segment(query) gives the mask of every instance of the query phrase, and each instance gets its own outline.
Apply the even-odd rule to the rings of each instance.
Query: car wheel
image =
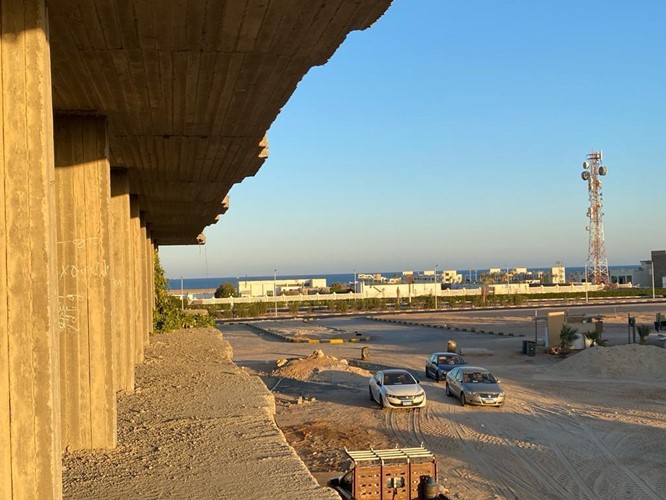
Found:
[[[384,398],[380,393],[380,405],[382,409],[383,409],[387,408],[387,404],[385,402]]]
[[[442,379],[439,372],[437,372],[435,378],[436,382],[440,382]]]
[[[445,392],[447,397],[452,397],[452,394],[448,383],[447,382]]]
[[[426,367],[425,372],[425,377],[428,378],[430,377],[428,369]]]
[[[371,388],[369,388],[369,396],[370,400],[374,402],[375,400],[373,393]]]
[[[460,400],[461,406],[465,406],[466,402],[466,400],[464,392],[461,392],[460,396]]]

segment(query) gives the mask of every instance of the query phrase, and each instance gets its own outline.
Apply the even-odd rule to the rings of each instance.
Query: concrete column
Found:
[[[114,448],[116,444],[116,410],[113,371],[113,353],[111,284],[110,267],[111,257],[109,228],[110,176],[105,120],[99,118],[77,117],[57,117],[54,125],[56,176],[59,286],[62,443],[66,449]]]
[[[140,236],[142,272],[142,283],[143,293],[141,297],[141,302],[143,309],[143,338],[144,346],[149,345],[149,336],[153,326],[150,322],[151,312],[150,308],[153,288],[151,283],[149,283],[150,276],[149,267],[149,244],[147,227],[145,218],[145,214],[141,211],[140,218]]]
[[[135,309],[133,317],[135,324],[135,364],[141,364],[144,359],[144,332],[145,326],[143,301],[145,284],[142,278],[144,268],[142,264],[141,225],[140,220],[139,201],[137,195],[130,195],[130,224],[132,248],[132,255],[133,255],[131,268],[132,274],[131,286],[133,287],[135,300]]]
[[[156,249],[153,240],[152,231],[149,231],[148,244],[148,254],[149,258],[148,267],[148,282],[150,286],[149,293],[149,318],[150,332],[153,333],[154,329],[154,322],[155,294],[155,275],[154,271],[155,261],[155,255]]]
[[[135,380],[135,334],[136,325],[132,318],[136,304],[134,293],[132,267],[132,244],[130,222],[130,202],[129,181],[127,171],[123,169],[111,169],[111,193],[110,208],[112,239],[111,237],[112,263],[112,298],[114,306],[114,317],[112,321],[112,331],[115,342],[113,359],[114,363],[115,387],[117,391],[129,393],[133,392]]]
[[[53,155],[53,139],[50,61],[45,0],[1,0],[0,5],[0,402],[0,499],[59,499],[62,495],[59,432],[57,276]]]

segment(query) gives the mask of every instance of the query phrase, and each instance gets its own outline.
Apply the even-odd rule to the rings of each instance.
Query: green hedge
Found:
[[[155,303],[153,319],[153,333],[163,333],[183,328],[205,327],[210,326],[216,327],[215,318],[209,315],[191,314],[182,309],[182,303],[180,298],[169,295],[168,290],[168,282],[165,276],[159,260],[159,254],[155,250],[154,279],[154,285]]]

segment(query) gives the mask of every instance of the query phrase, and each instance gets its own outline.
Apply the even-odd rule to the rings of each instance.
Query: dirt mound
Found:
[[[346,424],[339,421],[323,420],[305,422],[301,424],[286,426],[282,428],[286,438],[293,446],[297,447],[301,456],[308,465],[311,472],[329,472],[333,470],[342,470],[342,465],[346,463],[344,449],[349,448],[353,449],[378,448],[389,448],[394,446],[385,435],[373,429],[360,425]]]
[[[266,321],[254,324],[256,327],[267,330],[271,333],[300,338],[329,336],[339,331],[337,329],[299,320],[285,320],[281,321]]]
[[[313,381],[329,383],[340,385],[358,386],[367,385],[367,380],[371,375],[369,371],[357,367],[349,366],[347,360],[325,355],[322,350],[315,350],[310,356],[303,358],[288,360],[278,360],[278,367],[270,374],[275,377],[290,378],[305,381]]]
[[[551,369],[553,374],[579,376],[579,375],[598,376],[608,378],[629,379],[650,382],[666,381],[666,349],[648,345],[630,344],[610,347],[599,347],[589,348],[567,358]]]

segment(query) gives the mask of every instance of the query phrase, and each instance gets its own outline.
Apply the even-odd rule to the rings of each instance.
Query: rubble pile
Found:
[[[341,385],[362,386],[366,385],[371,373],[367,370],[349,365],[347,360],[325,355],[326,354],[320,348],[307,357],[287,360],[282,359],[277,361],[276,368],[271,374],[272,376],[307,381],[314,381]]]

